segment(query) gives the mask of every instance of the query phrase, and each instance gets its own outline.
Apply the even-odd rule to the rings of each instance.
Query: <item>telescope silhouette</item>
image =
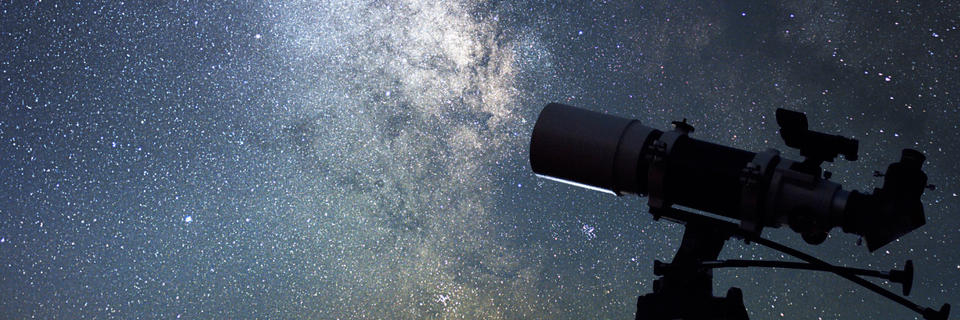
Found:
[[[848,279],[920,313],[926,319],[947,319],[950,304],[944,304],[939,311],[919,306],[862,278],[866,276],[880,277],[901,284],[903,295],[909,295],[913,277],[913,262],[908,260],[904,270],[874,271],[834,266],[798,251],[761,237],[763,228],[788,226],[810,244],[821,244],[834,227],[861,236],[870,253],[926,224],[921,199],[924,189],[934,189],[921,169],[926,157],[918,150],[904,149],[898,162],[890,164],[885,173],[874,172],[885,179],[883,185],[869,193],[843,189],[840,184],[829,180],[833,174],[820,168],[824,161],[832,161],[841,154],[849,161],[857,160],[858,140],[809,130],[806,114],[777,108],[776,116],[782,138],[788,147],[799,149],[802,161],[781,158],[779,150],[769,149],[756,153],[690,138],[694,128],[684,120],[672,122],[672,130],[662,131],[643,125],[639,120],[622,118],[552,102],[541,111],[531,136],[530,155],[531,168],[538,176],[620,196],[630,194],[648,197],[648,205],[655,220],[665,219],[685,225],[683,241],[672,263],[655,262],[654,273],[661,277],[655,281],[653,293],[638,297],[637,319],[748,319],[740,289],[732,287],[724,298],[712,295],[712,269],[726,267],[773,267],[828,271]],[[758,243],[800,258],[808,263],[768,261],[716,260],[724,243],[730,237]],[[684,207],[710,213],[740,221],[735,223],[688,211]]]

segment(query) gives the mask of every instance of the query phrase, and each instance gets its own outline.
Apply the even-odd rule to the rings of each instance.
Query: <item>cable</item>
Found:
[[[829,271],[862,286],[906,307],[920,314],[927,320],[946,320],[951,309],[950,305],[945,303],[939,311],[933,309],[920,306],[900,296],[859,277],[853,268],[837,267],[816,258],[800,251],[761,237],[748,231],[741,229],[733,223],[710,217],[674,208],[670,207],[659,210],[650,210],[656,219],[661,216],[682,224],[692,223],[702,225],[711,225],[717,230],[741,237],[745,240],[754,242],[792,256],[810,263],[810,268],[816,268],[813,270],[822,270]]]
[[[708,268],[743,267],[758,267],[781,268],[820,271],[824,271],[834,273],[838,270],[861,276],[868,276],[886,279],[892,282],[901,283],[903,286],[903,295],[908,297],[912,285],[913,271],[912,261],[908,259],[907,264],[904,270],[878,271],[829,265],[829,267],[797,262],[777,261],[747,260],[734,260],[703,261],[702,266]]]
[[[946,320],[949,314],[950,308],[950,304],[944,304],[939,311],[933,309],[920,306],[904,298],[861,278],[849,270],[842,268],[834,269],[832,265],[800,251],[758,236],[744,232],[738,232],[739,235],[749,240],[808,262],[813,266],[819,268],[831,268],[831,272],[860,285],[908,308],[922,315],[924,319],[933,320]]]

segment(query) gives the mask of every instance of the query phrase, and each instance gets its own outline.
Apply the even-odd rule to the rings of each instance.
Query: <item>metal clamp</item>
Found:
[[[769,174],[779,161],[779,151],[775,149],[768,149],[764,151],[757,153],[752,161],[745,166],[740,180],[743,184],[740,205],[740,229],[759,235],[763,229],[764,223],[760,219],[763,212],[762,207],[763,207],[761,194],[763,194],[769,186],[763,183],[764,181],[763,177]]]
[[[652,212],[671,206],[664,198],[663,192],[666,167],[666,160],[677,140],[682,136],[686,136],[688,131],[683,128],[675,128],[675,130],[665,132],[649,147],[650,153],[647,158],[650,163],[648,171],[648,204]]]

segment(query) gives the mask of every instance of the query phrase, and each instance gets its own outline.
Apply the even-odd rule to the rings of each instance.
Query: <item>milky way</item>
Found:
[[[312,98],[293,108],[295,138],[299,148],[308,150],[298,159],[307,168],[306,189],[317,193],[317,207],[297,213],[315,217],[318,233],[314,241],[327,244],[318,251],[324,268],[330,269],[332,285],[316,293],[333,298],[317,314],[355,314],[378,318],[399,315],[413,318],[426,316],[484,318],[523,316],[544,306],[536,301],[537,265],[521,261],[508,237],[514,232],[500,216],[491,196],[500,188],[490,173],[495,163],[523,146],[518,126],[524,121],[518,110],[515,50],[499,29],[497,16],[473,12],[473,5],[456,3],[420,3],[400,1],[358,5],[350,3],[285,3],[280,10],[283,51],[305,75],[300,95]]]
[[[0,3],[0,99],[0,318],[535,319],[634,318],[637,296],[652,291],[653,260],[670,261],[679,244],[683,227],[650,218],[644,199],[614,197],[535,178],[528,164],[530,131],[542,106],[552,101],[637,119],[660,130],[685,117],[696,127],[693,137],[754,152],[775,147],[797,161],[799,154],[781,143],[773,116],[777,106],[807,112],[812,129],[860,139],[860,161],[824,164],[845,188],[870,192],[882,182],[870,174],[894,161],[902,148],[917,148],[929,157],[924,167],[937,189],[924,194],[927,225],[873,254],[854,245],[857,237],[835,230],[822,246],[807,246],[790,229],[766,230],[764,235],[837,264],[881,270],[901,268],[906,258],[916,261],[917,277],[911,300],[935,309],[960,297],[960,235],[955,215],[960,205],[959,129],[955,4],[844,4],[825,1],[764,2],[549,2],[388,0],[384,1],[265,1],[206,3],[182,1],[144,5],[121,2]],[[916,315],[830,274],[750,268],[716,270],[715,293],[740,286],[751,318],[910,318]],[[784,260],[779,253],[731,240],[720,258]]]

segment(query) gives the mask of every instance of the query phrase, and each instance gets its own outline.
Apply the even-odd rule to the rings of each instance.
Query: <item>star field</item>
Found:
[[[0,2],[0,258],[0,319],[144,318],[371,319],[533,319],[634,318],[637,296],[652,291],[652,260],[670,261],[679,244],[683,227],[650,218],[645,199],[611,196],[535,178],[528,165],[530,132],[543,105],[558,102],[632,118],[662,130],[683,117],[696,127],[695,138],[755,152],[774,147],[796,161],[800,154],[782,144],[773,115],[778,107],[806,112],[813,130],[860,139],[860,160],[824,164],[844,188],[870,192],[883,182],[870,174],[897,160],[903,147],[926,153],[924,169],[937,189],[923,195],[927,225],[872,254],[855,245],[856,236],[835,230],[824,244],[810,247],[788,228],[765,230],[765,236],[839,265],[881,270],[900,268],[911,258],[918,269],[910,301],[937,309],[942,303],[960,304],[960,168],[958,6],[950,2],[845,4],[826,1],[774,2],[695,2],[303,1],[211,2]],[[743,290],[747,310],[753,319],[834,319],[919,318],[914,314],[834,275],[795,270],[734,268],[715,271],[715,293],[735,285]],[[778,260],[790,259],[762,247],[729,240],[720,258]],[[880,284],[897,293],[900,286]]]

